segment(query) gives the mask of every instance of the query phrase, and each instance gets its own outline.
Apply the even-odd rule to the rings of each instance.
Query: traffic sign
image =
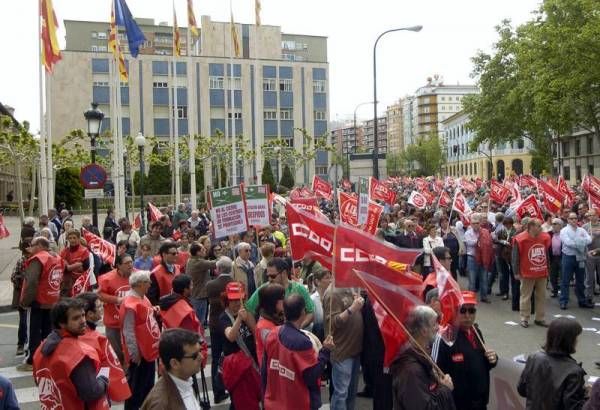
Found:
[[[95,189],[84,189],[84,198],[87,199],[95,199],[104,198],[104,192],[103,188],[99,188]]]
[[[80,181],[83,187],[87,189],[96,189],[103,188],[107,180],[107,174],[103,167],[97,164],[89,164],[82,168],[80,172]]]

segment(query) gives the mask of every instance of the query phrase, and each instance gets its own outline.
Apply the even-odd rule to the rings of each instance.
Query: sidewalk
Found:
[[[0,240],[0,312],[9,311],[12,300],[13,288],[10,278],[14,268],[21,254],[18,248],[18,244],[20,236],[21,226],[19,218],[12,216],[5,216],[4,219],[6,227],[10,233],[9,237]]]

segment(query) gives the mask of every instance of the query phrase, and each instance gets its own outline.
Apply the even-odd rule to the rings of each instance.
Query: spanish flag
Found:
[[[175,9],[173,6],[173,19],[174,23],[173,30],[173,55],[176,56],[181,56],[181,49],[180,34],[179,29],[177,23],[177,19]]]
[[[114,8],[114,3],[112,3],[110,24],[109,41],[108,40],[109,47],[112,52],[114,57],[118,62],[120,78],[121,81],[126,82],[128,81],[128,75],[123,54],[121,50],[118,38],[118,31],[116,23]]]
[[[234,20],[233,14],[231,11],[231,20],[230,24],[231,28],[231,34],[233,46],[234,55],[239,58],[241,54],[240,53],[240,46],[237,32]]]
[[[61,55],[56,35],[58,23],[52,4],[52,0],[40,0],[41,38],[41,61],[48,73],[52,73],[53,67],[61,58]]]
[[[193,0],[187,0],[188,22],[188,28],[191,32],[191,33],[194,37],[198,37],[200,35],[199,34],[195,17],[193,9]]]

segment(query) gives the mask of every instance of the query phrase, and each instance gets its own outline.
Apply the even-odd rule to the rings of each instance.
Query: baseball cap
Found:
[[[239,300],[244,298],[244,290],[243,285],[239,282],[229,282],[226,286],[226,291],[227,299],[232,300]]]
[[[467,304],[473,305],[477,305],[477,297],[475,292],[471,291],[462,291],[461,293],[463,297],[463,304],[461,305],[469,305]]]

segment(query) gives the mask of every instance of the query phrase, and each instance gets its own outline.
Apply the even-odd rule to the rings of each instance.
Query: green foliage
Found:
[[[83,201],[84,191],[79,180],[80,168],[70,167],[72,168],[65,168],[59,169],[56,174],[55,203],[65,202],[68,207],[79,207]]]
[[[335,148],[327,142],[327,135],[316,137],[310,136],[306,130],[301,128],[296,128],[295,131],[301,133],[303,142],[301,151],[289,146],[289,138],[278,138],[267,141],[260,148],[265,160],[272,160],[276,159],[280,161],[284,164],[290,165],[292,171],[294,171],[315,158],[318,151],[334,152]]]
[[[262,178],[261,183],[264,184],[268,184],[271,192],[275,192],[276,185],[272,169],[269,161],[265,160],[264,163],[262,173]]]
[[[285,165],[282,172],[282,176],[280,181],[280,185],[289,189],[291,189],[294,185],[294,178],[290,169],[288,165]]]
[[[397,176],[402,174],[406,167],[406,162],[403,157],[402,153],[389,153],[389,151],[386,155],[386,162],[387,174],[390,176]]]
[[[145,193],[159,195],[167,195],[171,193],[171,175],[170,168],[168,164],[168,154],[160,154],[156,145],[153,150],[153,155],[155,155],[163,160],[162,162],[158,161],[150,164],[145,186]]]
[[[413,167],[411,164],[414,164],[415,171],[414,174],[424,176],[434,175],[439,172],[444,161],[443,150],[437,135],[431,135],[423,137],[419,137],[415,143],[406,147],[404,152],[399,156],[405,167],[407,164],[410,172]]]
[[[200,192],[204,191],[204,171],[203,169],[196,160],[196,191],[198,195]],[[182,194],[190,194],[191,188],[191,175],[189,171],[185,171],[181,173],[182,179]]]
[[[537,175],[547,174],[551,175],[553,171],[552,150],[552,145],[547,143],[546,137],[541,137],[540,140],[546,140],[544,141],[534,142],[534,148],[530,152],[531,156],[531,169],[532,175],[539,176]]]
[[[219,187],[220,188],[229,186],[228,179],[228,175],[227,170],[225,166],[225,163],[221,162],[220,169],[220,181],[221,183]]]

